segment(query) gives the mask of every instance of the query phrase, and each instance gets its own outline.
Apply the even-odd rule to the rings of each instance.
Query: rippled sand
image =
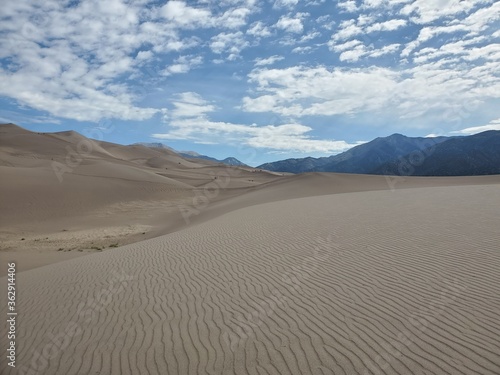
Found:
[[[9,369],[5,355],[0,358],[0,373],[5,374],[336,374],[500,374],[500,189],[497,184],[350,192],[283,200],[250,205],[219,215],[215,206],[210,217],[169,234],[107,251],[18,273],[18,369]],[[258,196],[265,202],[265,189]],[[5,302],[5,290],[2,286],[1,297]],[[6,317],[3,303],[0,313]]]

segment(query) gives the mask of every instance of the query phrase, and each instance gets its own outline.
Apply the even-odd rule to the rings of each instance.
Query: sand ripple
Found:
[[[24,272],[18,275],[19,309],[17,370],[11,371],[3,354],[0,360],[0,373],[5,374],[335,374],[500,374],[500,188],[491,185],[409,189],[405,190],[351,193],[287,200],[244,208],[175,233],[101,253]],[[0,346],[4,354],[5,339]]]

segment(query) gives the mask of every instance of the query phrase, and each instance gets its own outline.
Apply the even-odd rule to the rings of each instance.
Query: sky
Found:
[[[251,165],[294,157],[334,155],[377,137],[400,133],[410,136],[467,135],[490,129],[500,130],[500,2],[492,0],[278,0],[274,1],[248,0],[151,1],[147,0],[43,0],[5,0],[0,13],[0,122],[12,122],[34,131],[49,132],[72,129],[97,139],[124,144],[140,142],[162,142],[177,150],[191,150],[218,158],[232,156]]]

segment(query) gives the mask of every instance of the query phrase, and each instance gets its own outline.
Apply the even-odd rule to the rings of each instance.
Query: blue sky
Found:
[[[35,131],[75,130],[98,139],[125,144],[140,142],[162,142],[178,150],[192,150],[219,158],[233,156],[251,165],[292,157],[333,155],[368,140],[397,132],[412,136],[472,134],[483,130],[500,129],[500,3],[492,0],[356,0],[339,1],[317,0],[304,1],[212,0],[186,1],[113,0],[63,1],[9,0],[3,4],[0,16],[0,121],[13,122]]]

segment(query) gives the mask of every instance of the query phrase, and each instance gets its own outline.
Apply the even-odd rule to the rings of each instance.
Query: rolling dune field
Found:
[[[168,234],[118,248],[29,270],[18,274],[18,368],[8,368],[5,356],[0,357],[0,373],[5,374],[389,374],[500,374],[500,232],[500,189],[498,184],[454,185],[390,190],[349,192],[280,200],[235,209]],[[7,314],[2,303],[1,315]],[[7,297],[2,287],[2,301]]]

